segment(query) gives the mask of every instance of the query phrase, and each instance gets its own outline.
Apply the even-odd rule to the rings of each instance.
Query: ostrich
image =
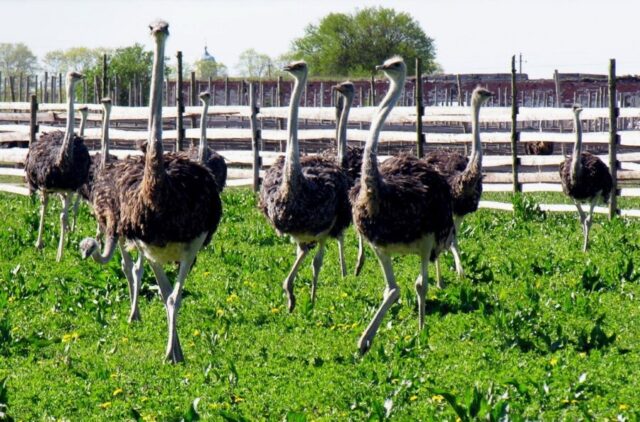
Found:
[[[168,35],[168,24],[161,20],[149,25],[155,41],[150,101],[149,137],[146,153],[142,160],[124,160],[115,174],[115,188],[118,194],[119,211],[118,235],[128,243],[133,244],[149,263],[155,275],[166,310],[168,323],[168,338],[165,358],[174,363],[184,360],[176,325],[184,283],[199,250],[209,242],[219,223],[222,212],[222,206],[213,176],[207,168],[179,154],[163,156],[162,133],[162,98],[165,42]],[[164,271],[163,264],[168,262],[180,262],[177,278],[173,288]]]
[[[202,92],[199,96],[203,107],[200,124],[201,133],[200,138],[200,142],[198,150],[192,149],[189,153],[189,158],[202,164],[210,170],[216,182],[218,193],[222,192],[226,183],[227,175],[227,167],[224,158],[216,152],[208,148],[206,135],[207,129],[207,113],[209,105],[210,93],[206,92]]]
[[[418,305],[418,328],[423,329],[425,312],[425,298],[428,282],[427,262],[435,260],[440,253],[450,245],[455,234],[455,227],[452,216],[452,196],[446,179],[424,161],[412,156],[404,154],[387,159],[381,166],[377,165],[377,150],[379,135],[385,120],[400,96],[406,75],[406,66],[401,57],[392,57],[376,68],[383,70],[390,82],[390,88],[380,105],[371,125],[365,148],[360,180],[350,192],[354,222],[357,229],[369,242],[378,258],[387,284],[381,304],[357,343],[362,354],[368,351],[382,319],[389,308],[399,298],[399,287],[396,282],[392,267],[391,254],[418,254],[421,260],[420,273],[415,283]]]
[[[469,158],[455,151],[439,150],[429,153],[424,159],[427,164],[446,177],[450,186],[453,200],[453,216],[457,233],[464,217],[477,210],[482,192],[482,145],[479,130],[479,116],[480,108],[488,99],[492,97],[493,93],[478,86],[473,92],[471,100],[472,130],[473,143],[471,153]],[[456,235],[453,240],[451,247],[457,273],[461,278],[464,274],[458,248]],[[437,284],[441,289],[442,284],[438,260],[436,262]]]
[[[278,234],[288,234],[297,245],[297,254],[294,264],[283,283],[283,288],[287,296],[289,311],[293,311],[295,304],[293,285],[300,265],[311,249],[318,243],[318,249],[312,263],[313,275],[311,290],[311,302],[314,303],[319,272],[322,265],[326,241],[330,237],[338,239],[351,220],[348,196],[348,180],[341,168],[334,163],[320,156],[310,156],[300,157],[297,133],[299,100],[305,85],[308,71],[306,63],[301,60],[285,66],[284,70],[292,75],[295,81],[290,103],[288,125],[288,137],[285,160],[279,160],[266,172],[259,196],[259,207]]]
[[[349,187],[352,187],[355,182],[359,177],[362,163],[362,156],[363,150],[359,147],[349,147],[347,143],[347,137],[348,117],[353,101],[355,90],[353,83],[348,80],[331,88],[339,93],[341,107],[339,107],[337,128],[336,132],[337,146],[337,150],[332,148],[323,152],[322,157],[335,162],[340,166],[348,177]],[[364,248],[362,235],[358,235],[359,243],[359,247],[357,261],[355,269],[355,275],[358,276],[364,261]],[[338,242],[340,261],[342,276],[346,276],[346,268],[343,249],[343,236],[338,236]]]
[[[62,258],[66,232],[68,228],[68,213],[71,197],[87,179],[90,162],[90,156],[82,138],[74,134],[74,100],[75,84],[84,77],[81,73],[69,72],[66,79],[67,101],[67,119],[65,131],[57,131],[42,134],[38,141],[31,145],[26,159],[25,168],[26,177],[30,192],[39,191],[41,196],[40,220],[36,248],[43,248],[42,236],[49,193],[58,193],[62,200],[62,210],[60,214],[61,231],[56,259],[58,263]]]
[[[582,152],[582,129],[580,119],[582,108],[578,105],[574,105],[573,108],[576,137],[572,156],[568,156],[559,168],[560,176],[564,193],[573,199],[577,208],[584,233],[583,253],[587,251],[588,247],[589,233],[592,222],[593,211],[596,204],[600,202],[608,203],[612,187],[612,176],[607,166],[596,156],[588,152]],[[581,206],[582,201],[589,202],[589,213],[587,217]]]
[[[525,143],[525,150],[528,155],[552,155],[554,150],[554,143],[545,141],[532,141]]]

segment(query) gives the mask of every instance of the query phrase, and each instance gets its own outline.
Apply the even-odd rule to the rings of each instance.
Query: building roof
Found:
[[[205,61],[216,62],[215,58],[210,54],[209,53],[206,45],[205,44],[204,51],[204,52],[201,58],[202,61]]]

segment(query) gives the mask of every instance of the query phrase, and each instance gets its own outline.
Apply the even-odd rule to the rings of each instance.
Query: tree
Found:
[[[205,79],[227,75],[227,68],[224,64],[215,62],[215,61],[200,60],[196,62],[195,61],[194,66],[197,78],[201,79]]]
[[[46,70],[53,73],[65,73],[71,70],[83,72],[100,65],[103,54],[110,54],[111,50],[100,48],[73,47],[66,50],[56,50],[46,53],[42,61]]]
[[[116,49],[108,61],[108,76],[111,78],[118,77],[118,82],[120,87],[119,102],[126,103],[128,99],[128,89],[131,83],[137,80],[142,82],[142,91],[145,98],[148,94],[148,86],[150,79],[153,57],[153,52],[145,50],[143,45],[137,43],[131,46]],[[93,75],[86,74],[92,79],[96,74],[101,79],[102,71],[102,65],[101,63],[92,70]]]
[[[253,78],[261,78],[266,76],[270,77],[273,70],[273,61],[268,55],[259,53],[254,49],[247,49],[240,54],[236,69],[241,76]]]
[[[37,69],[37,58],[29,48],[24,43],[0,43],[0,70],[6,75],[19,75],[20,73],[29,74],[34,73]]]
[[[418,23],[409,14],[382,7],[372,7],[360,10],[353,14],[332,13],[324,17],[317,26],[312,24],[306,27],[304,36],[293,41],[291,54],[308,62],[311,74],[326,76],[368,76],[375,72],[374,67],[393,55],[400,55],[404,58],[410,74],[415,71],[415,58],[422,58],[423,71],[429,73],[436,70],[434,41],[426,35]]]

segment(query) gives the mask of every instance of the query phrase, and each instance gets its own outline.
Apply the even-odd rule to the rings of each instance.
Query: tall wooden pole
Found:
[[[609,92],[609,166],[613,182],[612,189],[612,193],[609,204],[609,218],[611,219],[618,214],[617,203],[618,190],[617,187],[617,170],[618,166],[617,155],[617,146],[619,143],[619,136],[617,132],[617,120],[619,113],[616,100],[616,63],[615,59],[610,59],[608,84]]]
[[[425,136],[423,132],[423,123],[422,118],[424,114],[424,109],[422,99],[422,86],[421,63],[420,58],[416,58],[415,63],[416,72],[415,87],[416,120],[416,125],[417,157],[421,159],[424,155]]]
[[[516,77],[515,54],[513,57],[512,55],[511,70],[512,109],[511,122],[511,138],[512,160],[513,190],[513,192],[520,192],[520,185],[518,181],[518,171],[519,159],[517,153],[517,144],[519,140],[519,133],[517,130],[517,117],[518,113],[517,94]]]
[[[176,126],[177,132],[175,150],[180,152],[182,149],[182,145],[185,135],[183,122],[184,102],[183,104],[182,85],[183,81],[182,76],[183,69],[182,60],[182,52],[178,51],[176,55],[177,59],[177,77],[176,100],[177,111],[176,122]]]
[[[29,147],[36,139],[36,133],[38,132],[37,117],[38,104],[37,99],[37,95],[32,93],[30,104],[30,128]]]
[[[249,97],[251,113],[250,120],[250,124],[252,136],[253,167],[253,189],[256,193],[259,189],[260,181],[259,173],[261,168],[260,147],[261,131],[258,126],[257,116],[259,112],[259,108],[257,105],[255,88],[253,82],[249,82]]]
[[[108,71],[107,65],[108,67],[107,60],[107,54],[103,54],[102,67],[102,98],[107,97],[109,94],[107,90],[107,69]]]

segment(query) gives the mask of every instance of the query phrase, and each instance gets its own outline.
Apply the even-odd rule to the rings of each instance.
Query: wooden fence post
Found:
[[[612,194],[609,203],[609,218],[611,219],[620,212],[617,208],[617,197],[619,193],[617,187],[617,170],[618,166],[617,155],[617,146],[619,143],[619,136],[617,132],[617,120],[619,113],[619,109],[616,102],[616,63],[615,59],[610,59],[609,68],[608,86],[609,90],[609,166],[613,182],[612,189]]]
[[[518,113],[517,94],[516,77],[515,56],[513,54],[511,64],[511,81],[512,99],[511,130],[511,138],[512,160],[513,191],[514,192],[520,192],[520,186],[518,182],[518,172],[519,160],[517,152],[517,144],[519,140],[519,133],[517,130],[517,117]]]
[[[175,148],[176,151],[182,151],[182,142],[184,139],[185,132],[184,131],[183,119],[184,105],[182,91],[182,70],[182,52],[178,51],[176,55],[177,59],[177,78],[176,101],[177,110],[176,121],[176,126],[177,132]]]
[[[107,90],[107,72],[108,68],[107,59],[107,54],[105,53],[102,58],[102,94],[101,98],[107,97],[109,94]]]
[[[281,107],[282,105],[282,76],[278,76],[277,78],[276,87],[276,107]],[[279,130],[283,130],[284,124],[284,120],[279,118],[277,120],[277,129]],[[281,151],[283,150],[283,146],[281,142],[281,148],[280,146]]]
[[[38,104],[37,99],[37,95],[32,93],[30,104],[30,130],[29,147],[36,139],[36,133],[38,132],[37,117]]]
[[[190,105],[192,106],[196,106],[197,104],[197,93],[196,78],[195,73],[196,72],[192,71],[190,77]]]
[[[23,100],[23,77],[24,79],[23,73],[20,73],[19,78],[18,97],[18,99],[21,103]]]
[[[63,95],[62,77],[62,73],[59,73],[58,76],[58,101],[59,103],[63,103],[64,102]]]
[[[375,106],[376,101],[375,96],[375,75],[373,74],[371,75],[370,84],[370,106]]]
[[[256,101],[256,94],[253,82],[249,82],[249,97],[251,114],[250,117],[250,122],[252,137],[253,167],[253,188],[254,192],[258,191],[260,183],[260,177],[259,175],[261,167],[260,148],[261,131],[258,127],[257,115],[259,112],[259,108]]]
[[[9,78],[10,90],[11,98],[11,102],[15,102],[16,100],[15,96],[14,81],[14,76],[10,76]]]
[[[463,106],[462,89],[461,79],[460,74],[456,74],[456,79],[458,94],[457,96],[458,106]]]
[[[415,87],[416,118],[416,125],[417,157],[422,158],[424,154],[424,150],[425,136],[423,132],[423,126],[422,117],[424,114],[424,108],[422,102],[422,86],[421,63],[420,58],[416,58],[415,63],[416,72]]]

